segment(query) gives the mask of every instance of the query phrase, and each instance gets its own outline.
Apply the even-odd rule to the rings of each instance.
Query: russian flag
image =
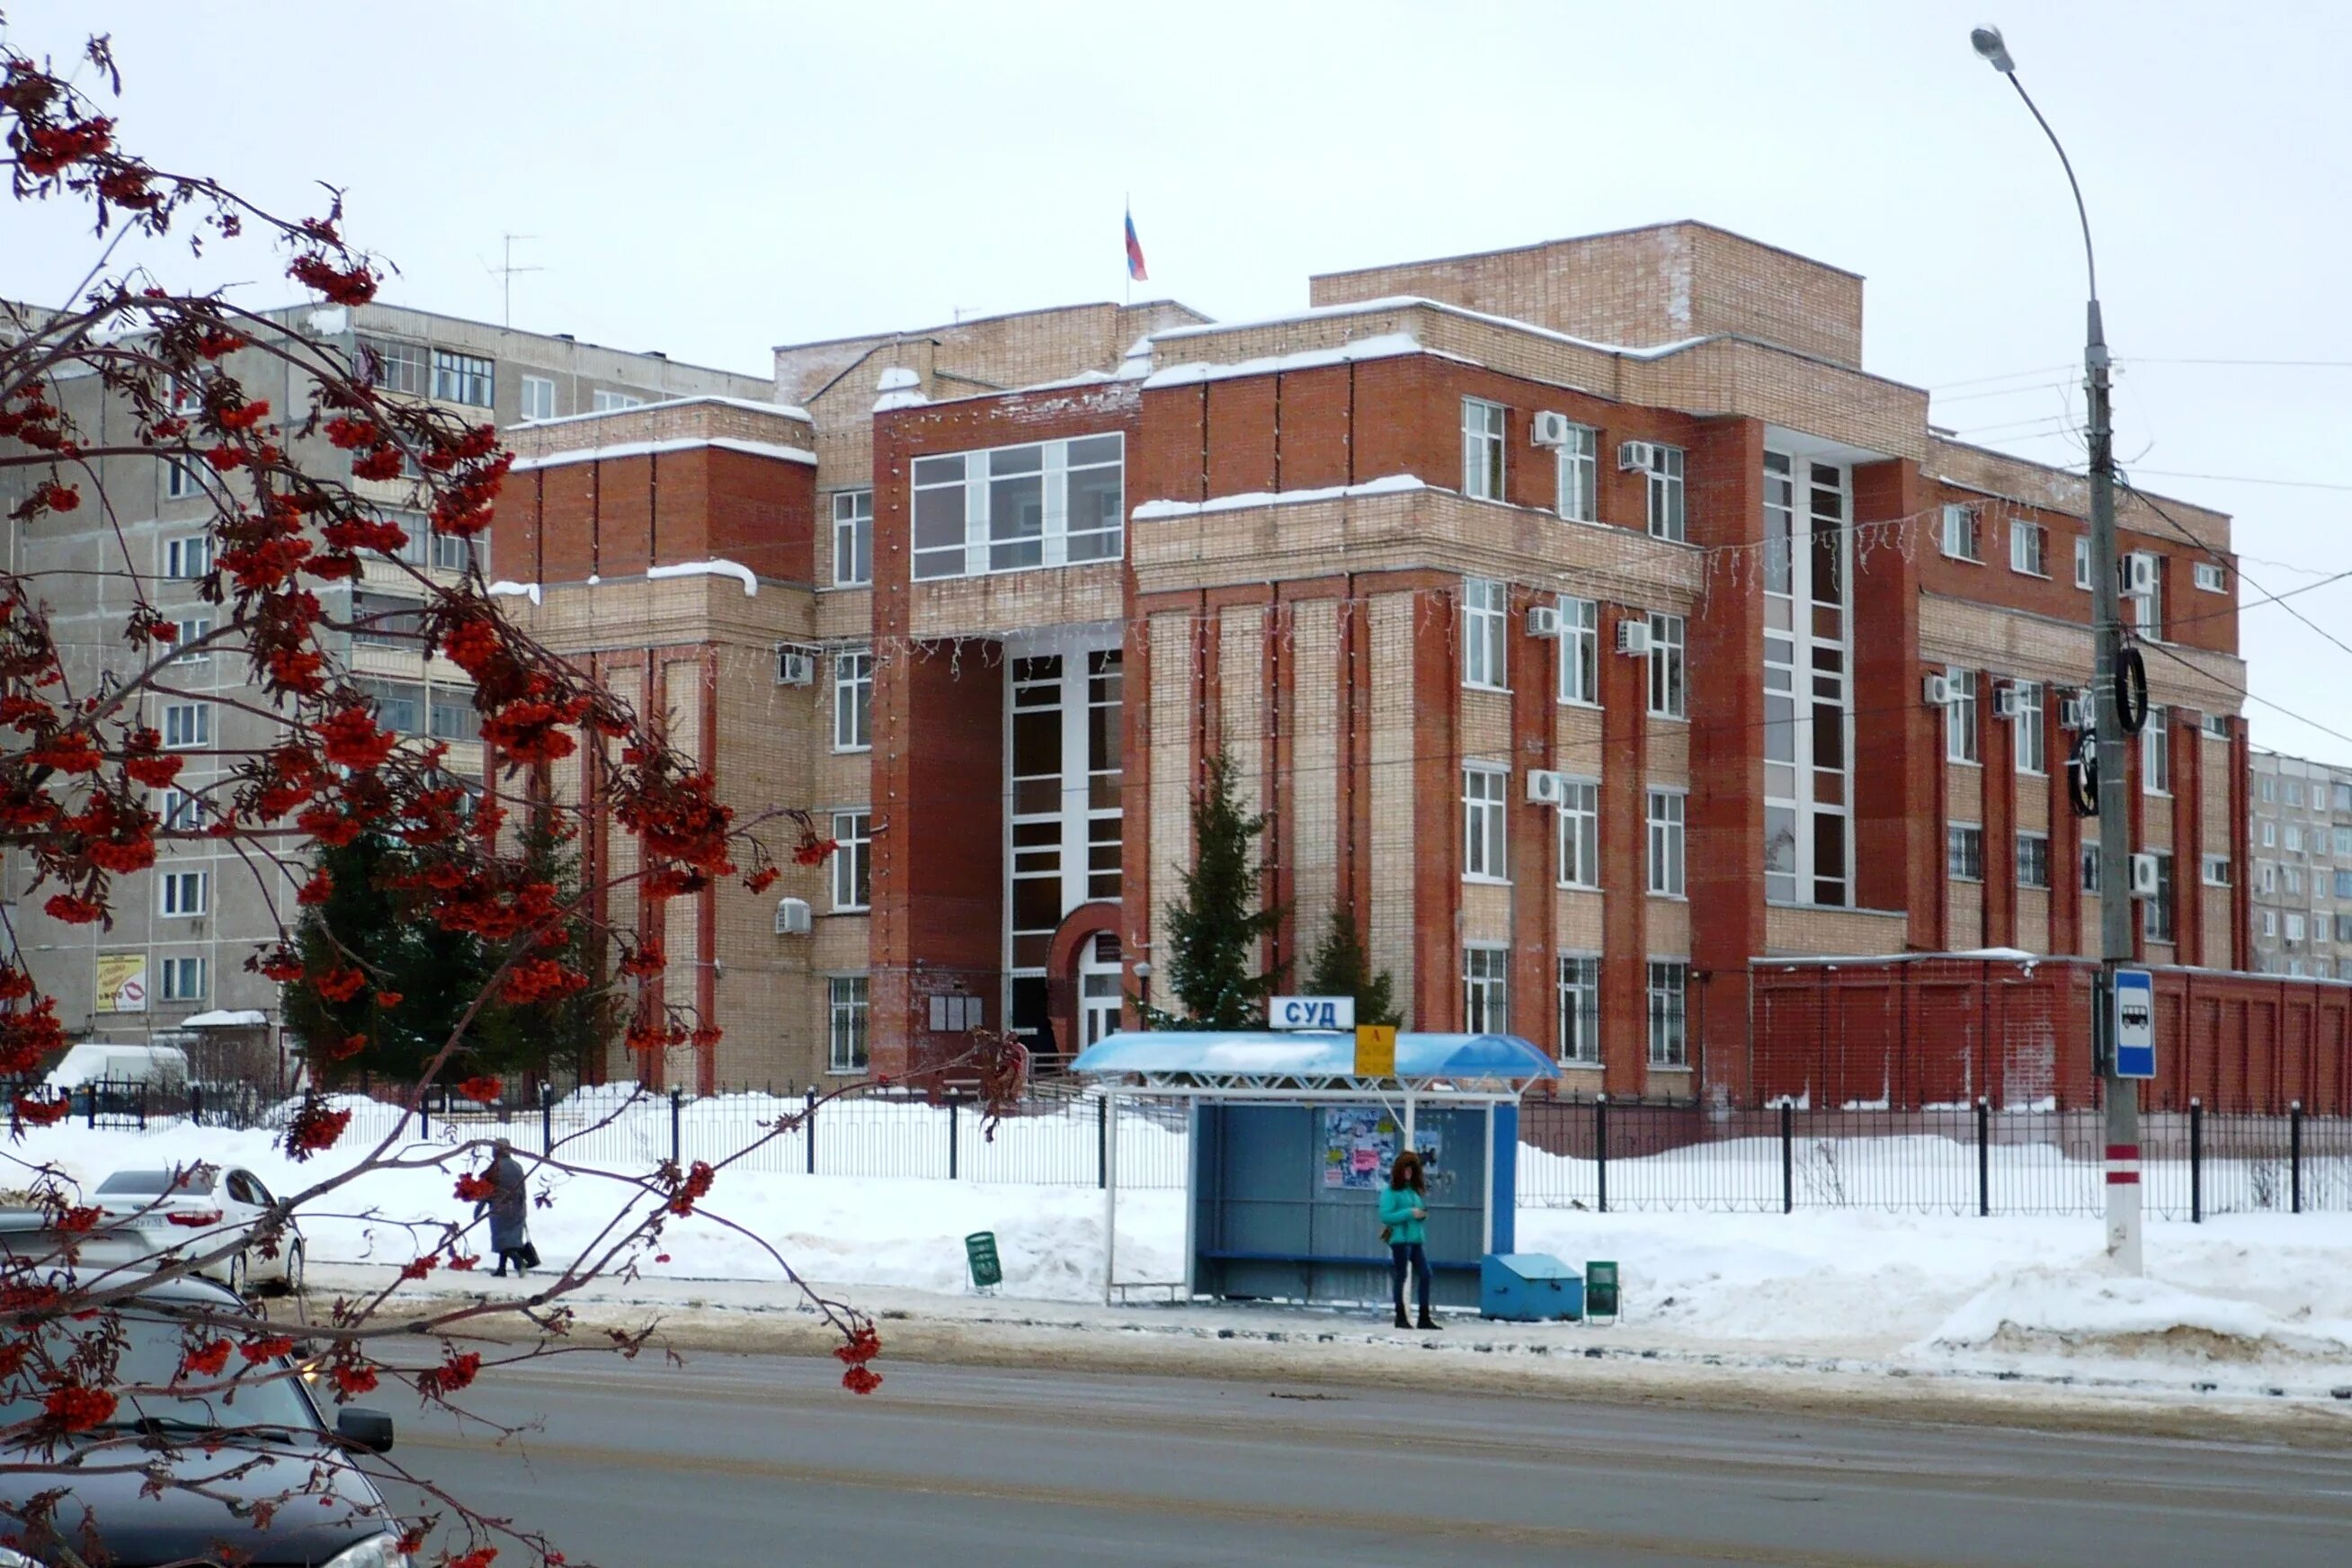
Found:
[[[1130,210],[1125,216],[1125,245],[1128,268],[1130,280],[1148,280],[1145,259],[1132,218]]]

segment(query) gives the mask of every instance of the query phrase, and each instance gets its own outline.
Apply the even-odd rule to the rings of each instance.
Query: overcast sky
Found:
[[[1866,275],[1866,367],[1936,391],[1937,422],[2042,461],[2080,463],[2081,247],[2062,170],[2013,92],[1969,49],[1970,24],[2003,22],[2024,80],[2067,143],[2088,196],[2119,381],[2118,451],[2146,487],[2234,512],[2249,600],[2352,569],[2352,317],[2346,310],[2352,160],[2352,7],[2333,5],[1986,4],[158,4],[136,0],[5,0],[16,47],[66,53],[93,26],[113,32],[126,79],[123,132],[139,152],[302,212],[320,179],[347,188],[353,236],[399,264],[388,300],[497,321],[502,236],[516,233],[513,324],[761,374],[772,344],[1122,294],[1121,205],[1129,193],[1156,294],[1231,319],[1303,305],[1307,274],[1683,218],[1704,219]],[[2291,599],[2325,634],[2272,605],[2244,615],[2256,743],[2352,764],[2350,581]],[[88,239],[0,207],[0,293],[58,300],[89,264]],[[268,257],[247,250],[194,270],[162,257],[177,281],[251,279],[253,304],[289,298]]]

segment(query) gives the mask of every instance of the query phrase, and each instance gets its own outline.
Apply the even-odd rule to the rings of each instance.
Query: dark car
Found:
[[[275,1568],[409,1568],[397,1544],[398,1525],[372,1481],[352,1462],[354,1451],[383,1452],[393,1444],[392,1422],[381,1413],[345,1406],[331,1427],[293,1361],[278,1357],[255,1367],[229,1404],[215,1397],[125,1394],[110,1425],[57,1447],[0,1453],[0,1463],[42,1463],[42,1470],[0,1474],[0,1506],[19,1510],[37,1494],[66,1490],[46,1534],[0,1518],[0,1539],[15,1537],[15,1550],[0,1546],[0,1568],[41,1568],[70,1560],[58,1548],[114,1567],[224,1562]],[[116,1368],[119,1383],[144,1387],[168,1384],[182,1363],[189,1318],[199,1313],[215,1325],[244,1319],[257,1334],[279,1331],[253,1315],[235,1294],[207,1280],[185,1279],[159,1286],[118,1310],[124,1342]],[[0,1404],[0,1425],[12,1426],[41,1414],[39,1391],[23,1386]],[[144,1470],[160,1465],[173,1483],[156,1490]],[[88,1332],[83,1324],[61,1323],[45,1332]],[[256,1516],[256,1503],[278,1504]]]

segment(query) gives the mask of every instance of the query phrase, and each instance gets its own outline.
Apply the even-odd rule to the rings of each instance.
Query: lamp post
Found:
[[[1149,961],[1139,961],[1132,969],[1139,986],[1139,1026],[1147,1030],[1150,1027],[1149,1012],[1150,991],[1150,983],[1153,970]]]
[[[2116,970],[2133,959],[2128,783],[2123,764],[2125,737],[2118,672],[2123,651],[2110,394],[2110,354],[2105,340],[2091,232],[2080,187],[2062,143],[2023,87],[1998,28],[1979,26],[1970,34],[1975,50],[2009,80],[2056,151],[2068,178],[2083,230],[2088,282],[2084,358],[2088,430],[2095,672],[2095,748],[2101,912],[2101,972],[2095,1002],[2093,1035],[2104,1079],[2105,1107],[2107,1254],[2119,1270],[2136,1275],[2142,1271],[2142,1214],[2138,1171],[2139,1119],[2137,1082],[2117,1077],[2112,1016]]]

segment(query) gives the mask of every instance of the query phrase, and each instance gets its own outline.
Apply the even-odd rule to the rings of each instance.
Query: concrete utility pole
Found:
[[[2105,1089],[2107,1253],[2121,1272],[2142,1273],[2142,1210],[2139,1169],[2138,1082],[2118,1077],[2114,1042],[2113,1000],[2116,971],[2134,959],[2129,798],[2119,672],[2123,649],[2110,393],[2110,355],[2105,339],[2087,208],[2063,146],[2023,88],[1998,28],[1979,27],[1970,35],[1975,50],[2009,79],[2056,151],[2068,178],[2083,228],[2089,282],[2084,356],[2091,507],[2091,563],[2094,596],[2095,749],[2102,938],[2100,979],[2095,994],[2093,1032]]]

